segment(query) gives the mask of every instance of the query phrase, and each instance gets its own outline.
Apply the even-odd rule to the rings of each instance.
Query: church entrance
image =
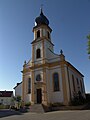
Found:
[[[37,104],[43,103],[42,102],[42,92],[41,88],[39,89],[37,89]]]

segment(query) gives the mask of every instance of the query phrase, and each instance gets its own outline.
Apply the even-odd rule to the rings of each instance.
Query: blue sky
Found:
[[[27,61],[32,58],[31,57],[31,44],[30,44],[33,40],[33,34],[32,29],[34,26],[35,19],[40,13],[40,7],[42,3],[44,5],[43,8],[44,13],[47,17],[48,18],[50,23],[50,27],[53,29],[52,34],[52,42],[54,43],[55,47],[55,52],[59,54],[61,48],[64,52],[64,54],[67,60],[79,70],[84,76],[86,92],[90,92],[90,60],[88,59],[87,50],[87,41],[86,37],[90,32],[90,0],[0,0],[0,90],[13,90],[13,88],[16,84],[17,82],[21,82],[22,78],[22,75],[20,71],[23,69],[23,64],[25,60]]]

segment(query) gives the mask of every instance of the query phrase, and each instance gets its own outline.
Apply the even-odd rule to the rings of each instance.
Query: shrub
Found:
[[[71,101],[71,105],[78,106],[79,105],[83,105],[86,101],[84,97],[82,96],[80,92],[76,94],[75,94],[72,100]]]
[[[4,105],[0,105],[0,109],[4,109]]]
[[[55,102],[57,103],[51,103],[50,106],[53,107],[58,107],[63,106],[63,103]]]
[[[9,105],[2,105],[4,104],[0,105],[0,109],[9,109]]]
[[[90,103],[90,93],[87,93],[86,96],[86,102],[89,103]]]
[[[28,102],[24,104],[26,105],[24,106],[29,107],[31,104],[31,102]]]

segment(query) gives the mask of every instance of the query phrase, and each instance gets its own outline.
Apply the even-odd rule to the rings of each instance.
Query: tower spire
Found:
[[[40,9],[40,13],[39,17],[36,18],[35,21],[37,24],[38,25],[39,25],[43,24],[48,26],[49,25],[49,21],[45,15],[43,13],[43,5],[41,5]]]

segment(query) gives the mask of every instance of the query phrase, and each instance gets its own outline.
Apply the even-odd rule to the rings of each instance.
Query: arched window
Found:
[[[75,93],[75,87],[74,76],[72,74],[72,79],[73,89]]]
[[[77,77],[76,81],[77,79],[77,85],[79,85],[79,81]]]
[[[83,92],[83,87],[82,80],[80,80],[81,92]]]
[[[36,77],[36,81],[41,81],[41,75],[39,73]]]
[[[37,38],[41,37],[40,36],[40,30],[38,30],[37,33]]]
[[[59,77],[58,73],[54,73],[53,76],[53,85],[54,91],[59,91]]]
[[[41,58],[41,51],[42,50],[38,49],[36,51],[36,58]]]
[[[29,78],[28,81],[28,94],[32,93],[31,92],[31,78]]]
[[[47,35],[50,40],[50,34],[47,30]]]

